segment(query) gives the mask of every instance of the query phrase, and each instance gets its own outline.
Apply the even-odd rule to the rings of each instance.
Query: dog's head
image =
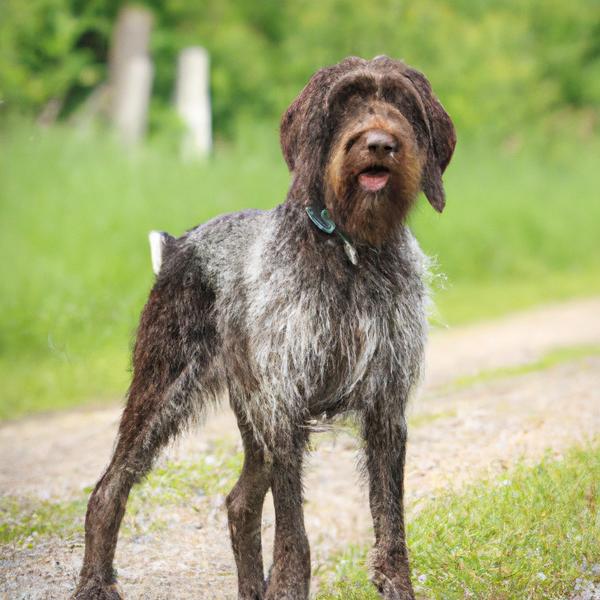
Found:
[[[281,146],[287,164],[294,177],[291,196],[308,204],[319,201],[327,207],[336,223],[355,239],[378,246],[385,240],[396,225],[404,220],[421,189],[434,208],[441,213],[445,204],[442,175],[452,156],[456,141],[455,131],[451,120],[433,93],[430,84],[424,75],[401,62],[382,56],[369,61],[353,57],[317,72],[284,114],[281,124]]]

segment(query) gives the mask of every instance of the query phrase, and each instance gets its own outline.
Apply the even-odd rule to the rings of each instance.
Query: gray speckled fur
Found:
[[[280,207],[269,212],[249,211],[220,217],[191,231],[177,243],[193,247],[209,284],[215,292],[215,321],[222,340],[236,337],[226,344],[225,375],[233,399],[245,396],[240,408],[253,427],[256,437],[271,447],[281,447],[295,427],[305,425],[311,418],[335,414],[345,410],[364,410],[378,396],[389,397],[388,410],[401,415],[408,395],[419,376],[425,342],[427,296],[424,281],[426,261],[408,227],[399,229],[397,237],[382,249],[359,248],[359,266],[350,266],[337,238],[323,239],[314,256],[298,250],[296,230],[313,227],[301,211]],[[247,363],[242,382],[228,371],[227,363]],[[323,268],[334,265],[340,275],[332,276]],[[248,395],[247,379],[256,382]],[[389,268],[385,278],[381,277],[381,265]],[[293,223],[296,218],[306,222]]]

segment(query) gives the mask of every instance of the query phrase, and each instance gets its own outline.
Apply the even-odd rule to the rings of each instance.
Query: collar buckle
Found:
[[[326,208],[322,209],[320,215],[310,206],[306,207],[306,211],[309,217],[314,224],[322,231],[328,234],[332,234],[335,230],[336,226],[329,214]]]
[[[328,234],[336,233],[337,236],[342,240],[345,253],[352,264],[356,266],[358,263],[358,255],[356,250],[353,246],[350,241],[340,230],[336,228],[336,225],[331,218],[327,209],[325,208],[321,210],[320,215],[310,206],[306,206],[306,211],[311,221],[322,231]]]

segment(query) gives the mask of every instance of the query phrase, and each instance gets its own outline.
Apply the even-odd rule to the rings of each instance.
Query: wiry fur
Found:
[[[162,265],[141,318],[134,355],[134,374],[113,460],[91,496],[86,519],[86,549],[80,583],[74,595],[78,600],[117,597],[112,564],[119,526],[131,485],[147,472],[158,449],[227,390],[242,433],[246,458],[241,476],[227,500],[232,544],[238,569],[240,599],[308,598],[311,559],[302,516],[302,459],[312,422],[350,411],[358,416],[365,439],[365,467],[368,472],[375,533],[373,580],[385,598],[412,598],[402,516],[403,469],[406,435],[404,408],[421,370],[426,334],[426,260],[403,220],[421,188],[438,210],[443,206],[442,174],[454,144],[451,123],[421,75],[400,63],[381,56],[371,62],[353,58],[318,72],[285,114],[281,129],[282,150],[294,177],[286,202],[270,211],[247,211],[217,218],[178,238],[161,237]],[[370,159],[363,137],[372,127],[383,128],[400,143],[396,154],[376,159],[390,169],[390,184],[375,195],[356,187],[358,174]],[[327,206],[357,247],[358,265],[351,265],[337,237],[320,232],[305,215],[306,205]],[[272,488],[277,519],[273,563],[267,583],[263,575],[260,523],[263,498]],[[436,139],[437,135],[450,135],[450,140]],[[347,140],[355,137],[354,151]]]

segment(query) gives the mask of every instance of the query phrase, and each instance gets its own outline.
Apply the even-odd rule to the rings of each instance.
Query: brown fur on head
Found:
[[[335,221],[354,239],[377,246],[387,239],[395,225],[403,221],[421,189],[421,179],[425,156],[407,119],[394,106],[374,98],[364,102],[362,98],[349,102],[345,109],[345,116],[333,141],[327,164],[325,183],[325,204]],[[390,152],[375,144],[370,145],[370,140],[385,140],[389,135]]]
[[[426,78],[419,72],[398,61],[383,56],[369,61],[352,57],[332,66],[318,71],[284,114],[281,125],[281,143],[284,156],[294,178],[289,198],[307,204],[319,203],[327,207],[338,225],[355,240],[377,246],[384,242],[399,223],[403,222],[419,191],[423,191],[434,208],[441,213],[445,203],[442,174],[451,158],[456,140],[454,128],[450,119],[434,95]]]

